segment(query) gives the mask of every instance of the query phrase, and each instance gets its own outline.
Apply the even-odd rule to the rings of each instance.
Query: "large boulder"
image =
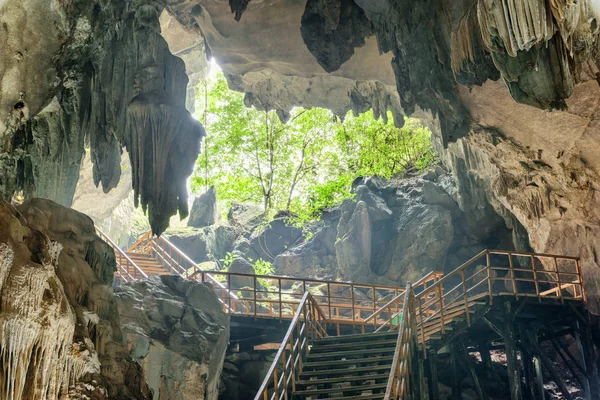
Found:
[[[333,221],[322,220],[322,225],[313,230],[309,228],[304,240],[299,244],[290,248],[276,257],[273,263],[275,271],[278,275],[283,275],[324,279],[334,279],[337,274],[337,263],[335,249],[335,243],[339,216]]]
[[[260,207],[255,205],[242,203],[234,201],[231,205],[227,216],[228,220],[231,225],[247,229],[251,229],[259,224],[264,220],[265,214],[264,210]]]
[[[123,285],[116,289],[124,342],[127,346],[133,359],[140,363],[156,400],[178,400],[199,399],[216,400],[224,358],[229,336],[229,323],[228,318],[211,286],[197,282],[185,280],[175,275],[163,275],[130,284]]]
[[[258,258],[271,262],[275,259],[275,257],[283,252],[293,245],[302,235],[302,229],[292,225],[287,218],[279,218],[271,221],[267,226],[261,227],[255,230],[250,238],[250,244],[257,254]]]
[[[217,196],[215,187],[211,186],[207,191],[194,199],[187,226],[201,228],[215,224],[218,219],[218,211]]]
[[[225,258],[226,254],[233,251],[235,241],[239,234],[235,228],[225,225],[213,225],[200,229],[185,228],[167,231],[165,237],[185,254],[197,263],[213,260],[219,260]]]

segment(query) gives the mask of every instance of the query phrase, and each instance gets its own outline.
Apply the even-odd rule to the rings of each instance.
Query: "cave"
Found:
[[[598,378],[600,333],[600,0],[228,0],[0,0],[0,398],[8,400],[61,399],[236,399],[294,395],[298,398],[488,398],[493,399],[600,398]],[[213,64],[219,67],[229,90],[242,94],[245,108],[276,115],[280,125],[295,122],[297,110],[325,109],[336,123],[371,112],[374,119],[402,130],[410,117],[430,131],[436,163],[428,169],[388,179],[375,176],[356,176],[347,199],[319,211],[318,221],[299,228],[289,208],[265,221],[266,208],[237,202],[220,211],[214,189],[190,199],[189,188],[212,131],[198,106]],[[366,369],[391,361],[384,373],[343,379],[320,372],[331,349],[353,349],[334,362]],[[296,356],[309,366],[288,368],[285,360]],[[352,364],[369,351],[380,359]],[[295,344],[306,340],[306,354],[296,353]],[[173,216],[188,223],[178,230]],[[272,383],[281,369],[284,383]],[[464,304],[460,311],[444,303]],[[330,381],[312,386],[323,375]],[[214,158],[206,168],[225,161]]]

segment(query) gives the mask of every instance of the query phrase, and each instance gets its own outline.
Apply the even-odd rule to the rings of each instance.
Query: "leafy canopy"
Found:
[[[224,210],[234,201],[262,204],[269,213],[285,209],[307,219],[318,216],[322,210],[350,197],[351,184],[356,177],[375,175],[390,178],[412,169],[423,170],[438,161],[430,140],[431,132],[414,120],[407,119],[404,127],[400,129],[393,124],[375,120],[371,111],[355,117],[350,112],[343,122],[328,110],[317,108],[308,110],[299,108],[292,110],[290,120],[284,125],[273,111],[266,112],[244,106],[244,94],[229,90],[224,74],[218,74],[198,96],[208,133],[191,182],[193,192],[200,192],[214,184],[220,200],[225,203]]]

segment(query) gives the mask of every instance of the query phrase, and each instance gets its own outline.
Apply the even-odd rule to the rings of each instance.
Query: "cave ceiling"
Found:
[[[108,191],[120,182],[121,151],[129,151],[136,202],[148,210],[154,232],[163,232],[172,214],[187,215],[186,179],[191,174],[204,130],[188,111],[193,109],[194,86],[204,77],[208,58],[214,57],[225,73],[231,88],[246,93],[246,105],[275,110],[284,121],[293,106],[326,107],[341,115],[373,109],[378,116],[390,111],[400,126],[404,115],[418,116],[431,124],[444,146],[468,135],[476,125],[497,129],[532,148],[536,146],[557,164],[559,151],[581,147],[578,156],[597,170],[598,105],[600,10],[599,0],[426,0],[418,2],[407,0],[131,0],[122,2],[57,0],[6,0],[0,4],[0,116],[0,189],[5,198],[21,191],[28,197],[48,197],[67,205],[71,203],[85,146],[89,145],[94,168],[94,181]]]

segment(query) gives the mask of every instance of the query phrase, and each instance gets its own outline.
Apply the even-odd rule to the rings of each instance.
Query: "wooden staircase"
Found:
[[[384,332],[341,336],[337,337],[329,337],[315,340],[303,365],[303,369],[296,384],[296,390],[292,393],[295,399],[321,398],[328,399],[335,399],[351,397],[357,399],[384,399],[385,392],[394,355],[397,336],[397,332]]]
[[[486,250],[442,278],[431,281],[425,277],[396,296],[362,322],[362,334],[340,335],[339,325],[335,333],[326,328],[331,321],[318,302],[308,292],[304,297],[255,400],[308,399],[409,399],[422,398],[427,391],[423,367],[428,354],[433,355],[458,338],[469,331],[481,319],[485,320],[494,335],[498,333],[506,342],[512,342],[512,334],[505,334],[484,316],[496,305],[496,311],[515,302],[518,310],[530,303],[563,308],[585,303],[585,293],[578,258],[539,254]],[[506,343],[507,351],[515,361],[514,343]],[[520,380],[510,380],[511,390],[516,393]],[[504,262],[493,261],[498,255],[508,257]],[[365,333],[367,327],[373,329],[375,333]],[[521,260],[529,261],[531,266],[524,265]]]
[[[124,253],[138,266],[147,276],[162,275],[169,274],[172,272],[163,266],[156,258],[151,255],[128,251]]]

